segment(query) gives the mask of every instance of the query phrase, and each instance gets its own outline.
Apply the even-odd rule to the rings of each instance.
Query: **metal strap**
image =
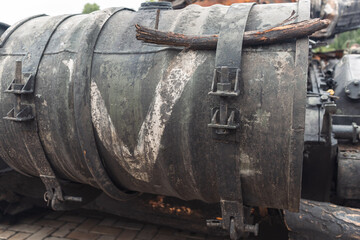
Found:
[[[234,4],[230,6],[225,17],[225,20],[221,28],[217,45],[214,74],[211,88],[210,95],[220,96],[220,103],[219,107],[213,108],[211,122],[207,125],[214,129],[217,135],[228,135],[232,132],[233,134],[239,126],[239,111],[228,106],[228,101],[227,97],[236,97],[240,95],[239,82],[241,77],[240,73],[243,38],[249,13],[252,7],[256,3],[247,3],[243,4]]]
[[[48,200],[48,204],[52,204],[52,208],[56,209],[55,202],[60,201],[64,201],[64,199],[62,191],[61,186],[50,164],[45,155],[44,150],[40,141],[40,137],[37,130],[37,123],[36,121],[31,124],[34,125],[33,130],[38,134],[26,134],[24,142],[26,146],[32,161],[35,167],[38,171],[40,177],[46,188],[46,192],[44,196]],[[52,36],[55,32],[58,27],[67,19],[75,15],[73,14],[71,15],[63,15],[58,17],[52,24],[48,24],[44,30],[42,35],[39,40],[38,44],[32,46],[28,49],[30,57],[24,59],[23,63],[23,73],[28,73],[32,74],[35,79],[44,52]],[[30,90],[32,93],[34,92],[35,82],[34,82]]]
[[[225,66],[229,68],[241,68],[241,56],[242,52],[243,38],[248,17],[251,9],[256,3],[242,3],[240,4],[235,4],[231,5],[226,14],[225,19],[221,27],[221,28],[217,45],[215,65],[217,69]]]
[[[243,38],[248,17],[251,9],[255,3],[248,3],[244,4],[232,4],[228,10],[221,28],[217,45],[214,78],[212,86],[212,91],[208,94],[219,96],[220,106],[213,113],[211,122],[208,126],[214,128],[216,133],[220,135],[236,133],[236,129],[239,125],[237,121],[239,117],[238,110],[228,106],[232,102],[228,100],[239,95],[239,84]],[[223,141],[217,141],[215,145],[218,151],[218,155],[214,157],[216,163],[216,167],[220,200],[222,212],[222,219],[219,223],[213,220],[208,221],[208,226],[220,226],[230,232],[231,239],[237,239],[246,232],[252,232],[256,234],[258,230],[257,225],[247,225],[244,221],[244,212],[241,183],[240,174],[240,167],[238,154],[239,148],[238,143],[229,141],[229,137]]]
[[[73,79],[74,83],[74,91],[77,97],[74,98],[75,121],[80,145],[83,150],[83,156],[86,164],[91,174],[101,190],[114,199],[122,201],[129,200],[137,197],[140,193],[129,191],[119,188],[112,180],[109,176],[103,164],[98,151],[94,136],[92,120],[91,121],[90,98],[90,86],[92,62],[97,40],[105,24],[117,13],[123,11],[133,11],[132,9],[124,8],[109,8],[95,16],[95,20],[92,25],[88,26],[80,41],[84,43],[81,46],[76,57],[77,61],[75,67]]]

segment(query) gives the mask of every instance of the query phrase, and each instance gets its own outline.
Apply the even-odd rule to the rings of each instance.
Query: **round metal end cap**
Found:
[[[348,98],[355,100],[359,100],[360,98],[360,94],[359,96],[360,90],[360,80],[356,80],[358,79],[351,81],[345,88],[345,92]]]

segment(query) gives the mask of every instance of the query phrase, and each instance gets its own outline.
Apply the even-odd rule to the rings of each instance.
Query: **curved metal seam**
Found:
[[[91,113],[90,109],[88,109],[90,105],[90,95],[91,67],[92,67],[94,51],[99,36],[103,28],[111,17],[120,11],[127,10],[134,11],[126,8],[119,8],[117,9],[109,9],[110,13],[108,16],[104,16],[104,12],[99,16],[95,16],[95,23],[87,29],[87,32],[83,35],[82,39],[84,43],[79,51],[77,66],[75,66],[82,70],[75,71],[75,77],[74,98],[74,108],[76,113],[75,118],[75,122],[80,144],[83,150],[83,156],[86,164],[91,174],[98,185],[98,187],[111,197],[118,200],[129,200],[137,196],[138,194],[124,192],[115,185],[108,175],[99,156],[95,140],[95,135],[92,128]],[[97,36],[94,40],[89,40],[89,36]],[[87,139],[85,135],[90,136]]]
[[[47,16],[46,14],[38,14],[40,15],[35,15],[24,19],[20,21],[14,25],[9,28],[0,38],[0,48],[2,48],[5,43],[12,34],[14,32],[20,27],[27,22],[33,19],[40,17]]]
[[[36,83],[36,79],[41,61],[45,54],[44,54],[50,41],[51,41],[52,37],[61,24],[65,21],[74,16],[78,15],[80,14],[68,14],[70,15],[66,15],[59,21],[58,21],[52,30],[52,31],[47,41],[42,50],[42,53],[37,63],[36,69],[34,75],[35,80],[34,87],[34,93],[32,94],[35,94]],[[39,131],[39,124],[37,120],[36,111],[36,104],[34,104],[35,121],[36,133],[37,136],[39,141],[40,147],[41,145],[42,152],[49,165],[50,171],[51,169],[52,174],[55,178],[56,180],[56,176],[53,169],[51,164],[46,155],[45,148],[40,136]],[[26,140],[24,143],[25,147],[27,145]],[[42,174],[40,173],[40,178]]]
[[[46,156],[46,154],[45,149],[40,137],[38,129],[39,129],[38,123],[36,115],[36,104],[34,104],[35,121],[34,124],[36,135],[35,137],[42,151],[40,151],[33,157],[35,157],[33,162],[35,166],[34,166],[38,171],[39,176],[43,181],[46,186],[46,182],[44,182],[43,177],[43,173],[44,169],[47,173],[47,175],[53,176],[54,180],[54,181],[58,182],[56,178],[56,176],[51,165],[51,164]],[[40,64],[45,52],[48,45],[53,35],[61,24],[66,20],[71,17],[78,14],[70,14],[72,15],[67,15],[65,16],[57,22],[53,28],[51,33],[48,38],[46,43],[43,47],[42,52],[39,58],[35,64],[36,64],[36,69],[34,73],[34,78],[36,79],[39,68]],[[34,154],[30,153],[34,150],[33,149],[29,149],[28,145],[28,141],[26,141],[27,140],[23,138],[23,142],[30,156]],[[43,159],[43,164],[40,164],[43,166],[37,166],[37,160],[39,160],[38,154],[41,154],[40,159]],[[36,80],[35,81],[34,87],[34,91],[33,95],[35,92]],[[55,184],[60,186],[60,184],[59,183]]]
[[[62,19],[54,26],[53,30],[48,39],[48,40],[44,46],[42,53],[37,64],[37,65],[34,77],[36,78],[37,77],[38,69],[42,59],[45,54],[44,54],[49,43],[52,37],[60,25],[65,21],[70,18],[74,16],[78,15],[80,14],[68,14],[70,15],[65,15],[63,19]],[[36,84],[36,81],[35,82]]]

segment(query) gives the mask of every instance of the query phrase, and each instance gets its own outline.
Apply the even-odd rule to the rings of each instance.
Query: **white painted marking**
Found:
[[[91,81],[91,106],[92,118],[95,129],[100,139],[107,150],[115,155],[120,165],[134,177],[139,180],[148,182],[151,176],[148,175],[154,167],[158,156],[162,138],[166,124],[171,116],[174,106],[181,96],[185,88],[198,66],[202,64],[206,58],[203,53],[192,51],[183,51],[174,59],[162,78],[159,82],[156,88],[153,101],[138,134],[138,141],[133,153],[130,152],[128,147],[124,143],[117,135],[116,130],[108,113],[103,99],[99,90],[95,82]]]
[[[252,176],[261,174],[263,173],[259,170],[254,168],[252,164],[254,160],[241,149],[240,150],[240,174],[243,176]]]
[[[70,60],[63,60],[62,63],[68,67],[69,71],[69,83],[73,82],[72,81],[72,77],[74,68],[74,60],[72,59],[68,59]]]

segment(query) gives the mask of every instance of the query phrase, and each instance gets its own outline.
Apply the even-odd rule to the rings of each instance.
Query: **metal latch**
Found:
[[[246,233],[252,233],[256,236],[258,236],[259,228],[259,224],[251,225],[244,223],[244,211],[242,203],[238,201],[226,201],[222,200],[221,203],[222,214],[222,218],[218,219],[207,220],[206,224],[209,227],[219,227],[223,229],[229,229],[230,239],[240,239],[238,238],[246,236]]]
[[[211,123],[207,126],[216,129],[215,133],[221,135],[228,134],[230,130],[235,130],[239,127],[238,118],[238,110],[233,108],[228,107],[227,97],[235,97],[240,94],[239,87],[239,82],[240,68],[230,68],[226,66],[222,66],[214,69],[214,75],[211,90],[208,95],[220,96],[220,106],[212,109],[211,118]]]
[[[240,69],[238,68],[230,68],[226,66],[222,66],[219,68],[215,68],[214,71],[213,81],[212,83],[211,90],[208,95],[225,96],[229,97],[233,96],[234,97],[239,96],[240,93],[239,88],[239,83]],[[232,83],[231,79],[234,79],[234,86],[232,89]]]
[[[219,135],[224,135],[236,130],[239,126],[240,119],[238,118],[239,112],[236,108],[232,108],[233,110],[229,111],[231,102],[230,103],[230,98],[238,97],[240,94],[240,75],[243,38],[246,24],[251,8],[255,4],[252,3],[248,4],[233,4],[228,10],[225,16],[225,20],[221,27],[217,44],[214,73],[211,88],[209,95],[217,96],[220,97],[220,103],[218,109],[212,109],[211,122],[207,127],[215,128],[215,133]]]

